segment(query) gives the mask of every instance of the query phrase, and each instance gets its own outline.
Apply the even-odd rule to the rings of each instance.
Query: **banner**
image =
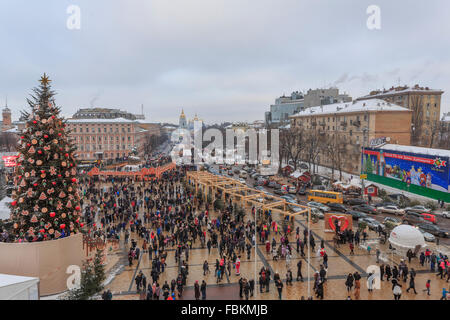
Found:
[[[364,173],[368,173],[390,178],[402,181],[408,186],[412,184],[444,192],[449,192],[449,158],[430,154],[423,154],[410,152],[387,150],[376,148],[368,148],[368,150],[364,150],[363,164],[363,169]],[[412,152],[415,149],[411,147]]]

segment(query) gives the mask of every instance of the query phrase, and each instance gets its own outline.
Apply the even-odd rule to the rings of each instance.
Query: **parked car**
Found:
[[[381,226],[384,231],[385,227],[385,226],[373,218],[367,217],[368,218],[363,218],[359,219],[359,222],[363,222],[366,223],[370,230],[374,230],[374,231],[378,230],[378,226]]]
[[[372,206],[366,204],[363,204],[359,205],[353,206],[353,209],[359,211],[366,213],[373,214],[377,214],[377,210]]]
[[[405,213],[405,211],[404,210],[399,208],[398,206],[394,205],[386,205],[388,206],[378,207],[377,210],[378,212],[385,213],[393,214],[398,215],[404,215]]]
[[[412,225],[414,225],[418,223],[426,223],[426,222],[423,217],[419,214],[414,212],[406,212],[404,216],[403,217],[403,222]]]
[[[450,211],[445,211],[441,212],[437,212],[434,214],[441,216],[441,217],[449,219],[450,217]]]
[[[256,190],[265,192],[265,189],[261,186],[257,186],[253,188],[256,189]]]
[[[279,198],[282,198],[291,203],[297,203],[297,200],[292,197],[291,197],[287,194],[288,195],[284,195]]]
[[[288,190],[289,194],[297,194],[297,189],[295,187],[291,186],[289,186],[289,192]]]
[[[349,210],[345,213],[350,214],[351,214],[353,219],[356,220],[358,220],[362,218],[366,218],[368,217],[367,214],[364,213],[359,211],[353,210]]]
[[[372,205],[376,207],[376,208],[380,207],[393,206],[398,206],[397,203],[391,202],[382,202]]]
[[[299,166],[300,168],[304,170],[308,170],[309,169],[308,165],[304,163],[300,163]]]
[[[314,217],[314,216],[320,219],[324,219],[324,215],[323,212],[316,208],[311,208],[311,216]]]
[[[269,181],[267,185],[267,187],[272,188],[280,188],[280,185],[275,181]]]
[[[228,175],[231,176],[233,176],[233,172],[230,170],[229,172],[228,170]]]
[[[383,221],[383,224],[387,225],[385,224],[389,223],[391,224],[395,227],[402,224],[402,221],[399,220],[395,218],[391,217],[385,217]]]
[[[343,205],[342,204],[329,202],[328,204],[327,202],[327,205],[331,210],[341,212],[346,212],[347,210],[347,208]]]
[[[283,189],[275,189],[273,192],[278,195],[284,195],[288,193]]]
[[[246,184],[246,180],[245,180],[241,178],[239,178],[238,181],[243,184]]]
[[[416,206],[404,208],[406,212],[411,211],[409,212],[424,213],[430,213],[431,211],[431,209],[429,209],[422,205],[416,205]]]
[[[448,238],[446,237],[449,237],[449,231],[441,228],[433,224],[425,223],[419,223],[421,224],[417,224],[417,227],[436,236]]]
[[[437,224],[437,220],[435,215],[430,213],[420,213],[420,214],[424,219],[424,220],[434,223],[432,224]]]
[[[351,198],[346,200],[346,203],[352,206],[357,205],[367,204],[367,201],[361,198]]]
[[[432,234],[423,230],[424,229],[419,228],[418,229],[422,234],[424,237],[425,241],[430,242],[435,242],[436,240],[435,236]]]
[[[310,202],[308,202],[307,205],[308,206],[312,208],[316,208],[324,212],[326,212],[330,211],[330,208],[327,206],[321,203],[312,201]]]

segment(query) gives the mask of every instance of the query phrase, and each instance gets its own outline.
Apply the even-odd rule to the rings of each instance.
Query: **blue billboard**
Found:
[[[449,170],[449,157],[445,157],[427,154],[400,151],[381,148],[366,148],[364,152],[363,163],[362,165],[364,173],[368,173],[398,180],[404,182],[407,186],[414,185],[420,186],[426,188],[448,193],[450,191],[449,184],[450,179]]]

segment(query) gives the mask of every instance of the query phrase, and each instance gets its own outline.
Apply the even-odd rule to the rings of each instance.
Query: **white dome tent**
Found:
[[[406,252],[410,249],[415,253],[416,253],[422,248],[426,246],[425,242],[424,237],[420,231],[416,227],[409,225],[403,224],[396,227],[392,230],[390,234],[389,241],[391,245],[395,250],[396,254],[403,256],[406,256]]]

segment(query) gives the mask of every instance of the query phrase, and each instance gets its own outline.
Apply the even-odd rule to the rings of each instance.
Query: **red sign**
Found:
[[[18,156],[2,156],[2,160],[4,161],[5,165],[5,167],[12,167],[16,166],[16,158],[17,160]]]

